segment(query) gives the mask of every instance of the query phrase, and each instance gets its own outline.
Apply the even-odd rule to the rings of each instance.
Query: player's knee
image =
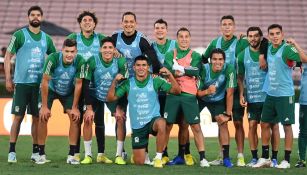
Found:
[[[236,129],[242,129],[243,127],[243,122],[241,121],[234,121],[234,125]]]

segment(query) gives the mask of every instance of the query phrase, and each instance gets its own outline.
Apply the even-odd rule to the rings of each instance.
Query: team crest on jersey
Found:
[[[139,143],[139,137],[134,137],[134,141],[135,143]]]
[[[15,106],[15,112],[19,112],[19,108],[20,110],[19,106]]]

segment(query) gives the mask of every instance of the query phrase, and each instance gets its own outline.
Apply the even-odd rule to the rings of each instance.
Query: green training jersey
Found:
[[[237,57],[237,71],[238,75],[240,75],[244,76],[245,72],[244,59],[245,51],[243,51],[245,50],[241,51]],[[260,52],[258,51],[254,51],[249,48],[250,54],[251,57],[254,62],[259,62],[259,58]]]
[[[168,93],[170,90],[172,86],[164,79],[160,77],[157,77],[153,78],[153,83],[154,89],[158,94],[158,91],[164,91]],[[125,94],[129,94],[130,84],[130,80],[128,79],[126,80],[116,88],[116,90],[115,95],[119,98],[125,95]],[[151,76],[152,75],[148,75],[148,76],[145,80],[141,82],[136,79],[135,79],[136,85],[140,88],[142,88],[146,86],[150,78],[148,77]],[[132,77],[134,78],[136,77]]]
[[[91,34],[89,38],[86,38],[83,34],[82,32],[81,34],[81,38],[83,42],[86,46],[89,46],[93,43],[94,39],[94,34]],[[77,40],[77,33],[71,33],[71,34],[67,36],[67,38]],[[100,41],[106,37],[105,35],[100,33],[96,33],[99,39],[99,41]]]
[[[117,58],[113,58],[111,62],[110,63],[106,63],[102,58],[101,54],[99,54],[99,57],[103,66],[107,68],[111,66],[113,62],[114,59],[117,59],[118,67],[119,71],[118,73],[122,74],[125,78],[129,77],[128,74],[127,63],[125,58],[123,57]],[[96,68],[96,65],[95,58],[93,55],[87,62],[85,77],[85,79],[90,80],[92,80],[91,79]]]
[[[10,42],[8,46],[7,51],[11,53],[12,54],[16,54],[18,51],[23,45],[25,41],[25,37],[24,34],[21,29],[17,31],[16,31],[11,38]],[[51,38],[48,34],[46,34],[47,44],[47,52],[46,52],[48,55],[52,53],[56,52],[56,49],[53,42]],[[37,34],[34,33],[29,30],[29,28],[27,28],[28,33],[29,33],[33,40],[38,41],[40,41],[42,36],[42,32],[40,32]]]
[[[248,40],[244,38],[240,38],[237,43],[236,46],[235,52],[236,56],[249,45]],[[212,51],[212,50],[216,48],[217,44],[217,42],[218,38],[215,38],[209,45],[206,50],[204,54],[203,53],[203,57],[207,59],[209,58]],[[224,51],[228,50],[228,49],[231,45],[237,38],[236,36],[233,36],[232,39],[231,39],[227,41],[222,37],[221,45],[221,49]]]
[[[53,75],[55,69],[60,65],[59,62],[60,52],[55,52],[57,53],[51,53],[53,54],[49,55],[44,65],[43,72],[45,74],[51,76]],[[75,78],[85,78],[85,67],[86,63],[82,56],[78,54],[77,54],[75,58],[74,63],[76,66],[76,71]],[[66,67],[67,67],[71,64],[65,64],[63,61],[63,66]]]

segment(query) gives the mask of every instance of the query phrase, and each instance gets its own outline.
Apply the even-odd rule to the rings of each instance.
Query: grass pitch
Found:
[[[62,175],[93,175],[141,175],[184,175],[188,174],[192,175],[197,174],[234,174],[238,175],[243,174],[259,174],[263,175],[270,174],[288,174],[293,175],[306,174],[306,168],[297,169],[294,166],[298,158],[297,151],[297,140],[294,140],[294,144],[291,159],[291,169],[282,170],[269,168],[265,169],[254,169],[246,167],[236,167],[229,169],[219,166],[212,166],[208,168],[203,168],[199,167],[199,162],[193,166],[167,166],[162,169],[158,169],[148,166],[138,166],[130,164],[130,161],[128,165],[100,164],[95,163],[96,153],[97,152],[95,138],[93,140],[93,151],[94,163],[90,165],[70,165],[66,164],[66,158],[68,151],[68,144],[67,137],[49,137],[46,146],[46,152],[47,156],[52,162],[42,165],[36,165],[30,161],[30,157],[32,149],[31,140],[31,136],[20,136],[16,148],[18,164],[8,164],[7,159],[9,140],[8,136],[0,136],[0,146],[1,150],[0,155],[0,175],[25,175],[29,174],[34,175],[57,174]],[[219,148],[218,143],[216,138],[205,138],[206,153],[206,157],[209,162],[218,156]],[[108,157],[114,160],[116,149],[116,142],[114,137],[106,137],[106,153]],[[177,139],[174,138],[169,141],[169,154],[170,158],[174,157],[177,153]],[[232,139],[230,152],[233,164],[236,164],[236,155],[237,153],[234,139]],[[153,158],[155,155],[155,138],[151,138],[149,148],[150,157]],[[245,159],[246,163],[251,159],[251,155],[249,151],[249,146],[246,138],[245,147]],[[128,160],[130,160],[131,153],[131,141],[129,136],[126,141],[125,148],[129,156]],[[191,140],[191,152],[198,162],[199,157],[193,140]],[[283,159],[284,152],[282,147],[283,141],[281,141],[281,148],[279,152],[279,162]],[[80,151],[83,158],[83,144]],[[261,154],[261,148],[258,154]]]

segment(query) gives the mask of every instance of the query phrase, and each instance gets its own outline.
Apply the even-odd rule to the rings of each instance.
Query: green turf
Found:
[[[306,174],[306,168],[298,169],[294,167],[294,165],[297,159],[297,140],[295,140],[294,149],[292,154],[291,163],[292,168],[286,170],[270,169],[254,169],[245,167],[241,168],[236,167],[229,169],[220,166],[216,166],[208,168],[201,168],[198,164],[194,166],[167,166],[162,169],[158,169],[148,166],[137,166],[129,164],[121,166],[113,164],[109,165],[95,163],[91,165],[66,165],[66,157],[68,150],[68,143],[66,137],[49,137],[46,148],[47,157],[53,162],[43,165],[38,165],[34,164],[29,160],[32,149],[31,142],[31,138],[28,136],[20,136],[16,147],[18,162],[17,164],[7,164],[8,136],[0,136],[0,146],[1,150],[0,157],[0,175],[23,175],[27,174],[36,175],[55,174],[62,175],[66,174],[73,175],[108,175],[112,174],[125,175],[133,175],[137,174],[144,175],[155,174],[164,175],[175,175],[188,174],[192,175],[197,174],[259,174],[263,175],[268,174],[288,174],[293,175]],[[218,148],[217,139],[213,138],[206,139],[206,156],[209,161],[215,159],[219,151]],[[106,153],[110,158],[114,159],[114,155],[116,150],[116,143],[114,137],[106,137]],[[169,145],[169,154],[171,158],[177,154],[177,139],[171,139]],[[234,140],[232,140],[231,147],[231,156],[234,164],[236,161],[236,152]],[[151,137],[150,147],[149,150],[152,158],[155,154],[155,139]],[[198,154],[195,148],[193,139],[191,142],[191,152],[198,161]],[[125,147],[130,157],[131,153],[131,142],[129,137],[127,140]],[[248,147],[248,144],[246,140],[245,156],[246,162],[251,158]],[[94,158],[96,155],[96,143],[94,140],[93,145]],[[280,151],[279,156],[279,160],[282,160],[283,156],[283,151]],[[280,144],[284,144],[282,140]]]

